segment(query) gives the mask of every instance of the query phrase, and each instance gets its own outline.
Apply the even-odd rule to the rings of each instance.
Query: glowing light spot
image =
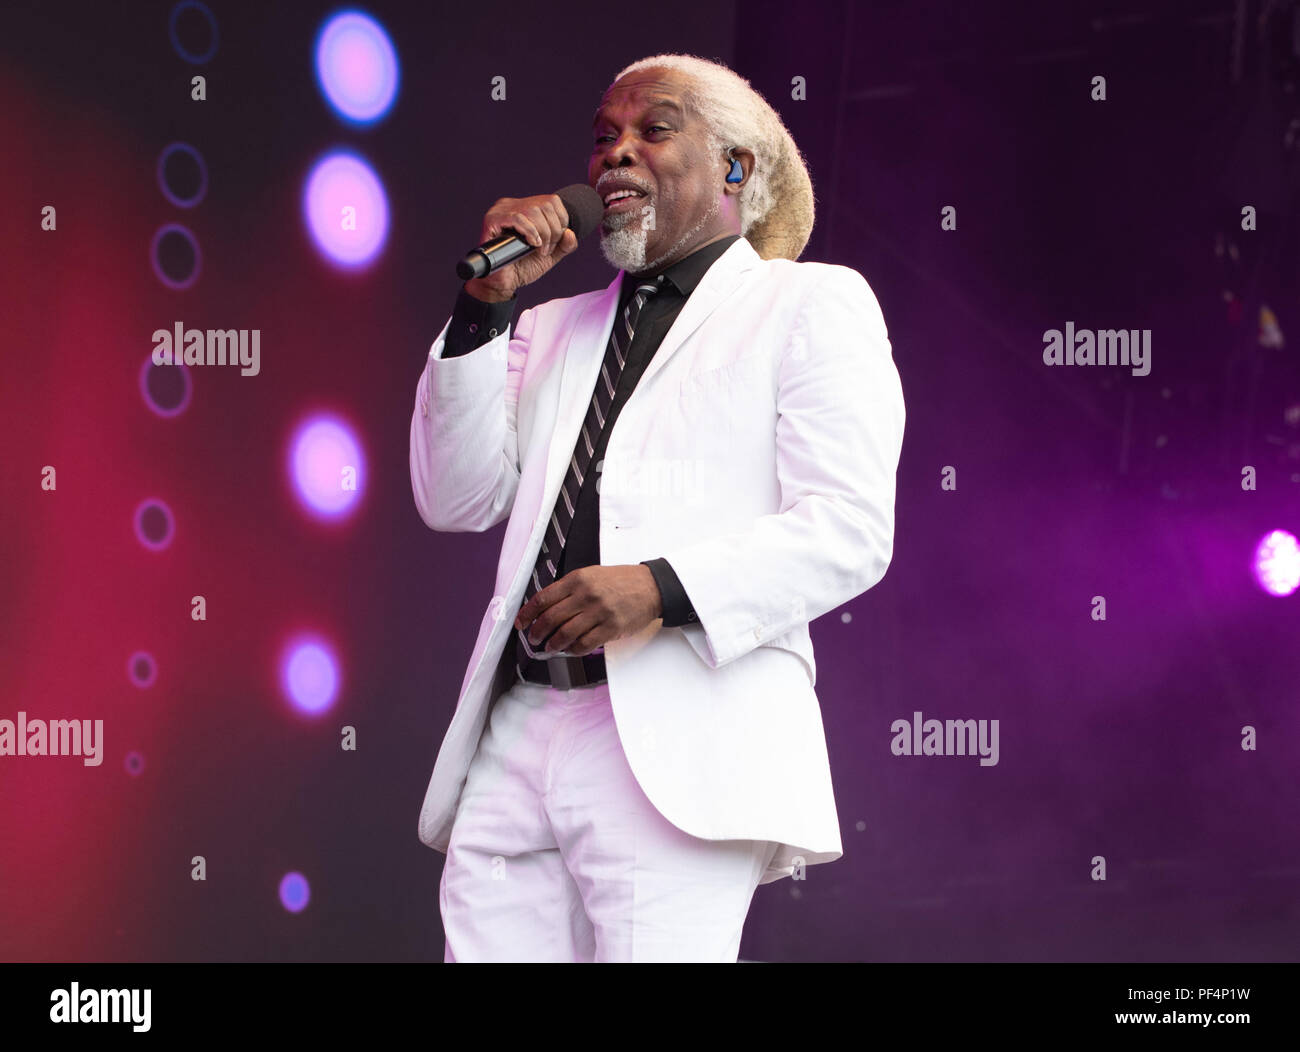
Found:
[[[352,430],[334,418],[323,416],[310,421],[300,428],[291,448],[289,470],[299,499],[310,512],[321,518],[332,519],[345,515],[356,508],[366,480],[364,457]]]
[[[325,643],[315,638],[302,638],[290,644],[281,660],[281,681],[284,692],[293,707],[304,714],[317,715],[331,707],[337,696],[340,679],[337,662],[332,651]]]
[[[315,46],[315,67],[317,82],[326,100],[343,120],[354,125],[366,125],[381,120],[390,110],[396,97],[400,80],[400,68],[390,36],[378,21],[362,12],[352,10],[339,13],[326,22],[318,35]]]
[[[295,871],[286,874],[282,879],[279,885],[279,898],[284,908],[290,912],[297,913],[305,909],[310,900],[310,886],[304,875]]]
[[[356,269],[368,266],[386,244],[389,224],[389,211],[387,197],[379,178],[365,160],[347,151],[338,151],[325,156],[314,166],[305,183],[302,206],[305,221],[317,248],[325,259],[345,269]]]
[[[1295,592],[1300,585],[1300,543],[1294,535],[1284,530],[1273,530],[1260,541],[1254,553],[1254,571],[1257,582],[1263,590],[1274,596],[1286,596]]]

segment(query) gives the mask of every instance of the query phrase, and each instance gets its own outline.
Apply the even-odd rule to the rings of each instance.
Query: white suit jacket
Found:
[[[634,636],[604,644],[612,711],[630,767],[649,800],[674,826],[703,839],[764,839],[780,845],[762,883],[790,874],[793,866],[835,861],[842,852],[808,623],[878,583],[892,558],[895,482],[905,419],[902,392],[881,310],[864,277],[846,266],[761,258],[742,236],[712,265],[685,304],[615,422],[600,471],[599,549],[604,566],[666,557],[698,615],[698,623],[666,629],[659,618]],[[415,503],[426,525],[438,531],[484,531],[508,518],[495,583],[420,813],[419,838],[445,853],[461,791],[492,702],[513,683],[513,624],[591,398],[615,315],[623,277],[621,270],[605,290],[545,302],[521,313],[515,326],[464,356],[441,358],[449,321],[437,336],[419,380],[411,426],[410,465]]]

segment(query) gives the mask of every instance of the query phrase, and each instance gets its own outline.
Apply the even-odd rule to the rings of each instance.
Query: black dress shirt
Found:
[[[609,437],[621,411],[683,306],[712,264],[741,236],[732,234],[706,246],[664,269],[660,290],[647,301],[640,314],[605,426],[595,446],[591,462],[597,465],[603,458]],[[497,304],[476,299],[462,287],[449,325],[442,357],[447,358],[465,354],[491,341],[508,327],[517,305],[516,297]],[[599,472],[589,471],[577,499],[574,516],[556,574],[557,580],[572,570],[599,563],[599,495],[595,487]],[[664,626],[675,627],[698,621],[686,591],[665,558],[646,560],[661,594]],[[625,272],[620,292],[618,317],[630,301],[638,284],[658,275],[635,278]]]

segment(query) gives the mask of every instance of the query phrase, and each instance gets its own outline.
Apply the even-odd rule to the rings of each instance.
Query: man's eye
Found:
[[[658,129],[665,131],[671,130],[666,126],[656,124],[647,128],[648,132]],[[596,137],[596,144],[613,137],[608,135]]]

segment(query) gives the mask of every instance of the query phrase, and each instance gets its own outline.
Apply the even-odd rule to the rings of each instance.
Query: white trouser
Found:
[[[758,883],[778,845],[767,841],[712,841],[689,836],[664,819],[645,796],[631,772],[617,734],[607,682],[568,690],[518,681],[494,704],[472,763],[455,818],[440,886],[440,905],[446,936],[445,961],[612,962],[673,961],[736,962],[743,924]]]

